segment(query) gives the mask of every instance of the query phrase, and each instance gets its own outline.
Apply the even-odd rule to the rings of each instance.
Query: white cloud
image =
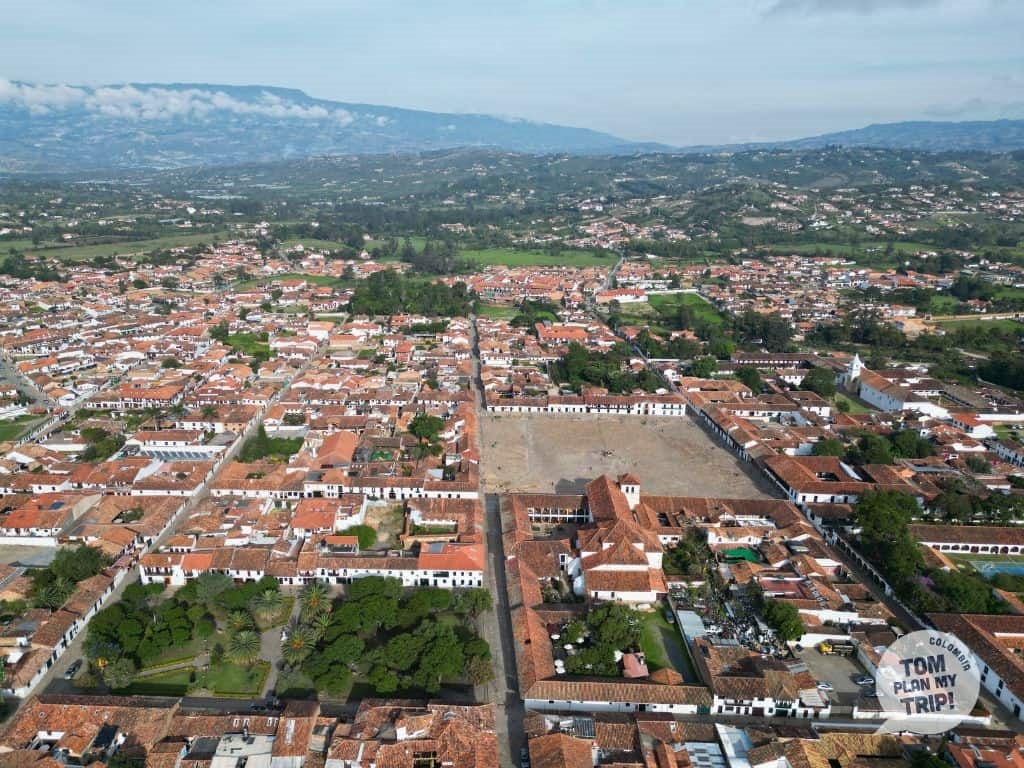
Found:
[[[183,117],[202,118],[220,110],[240,115],[256,115],[275,118],[318,121],[332,119],[344,127],[357,119],[356,115],[342,108],[330,110],[320,105],[306,105],[286,100],[275,94],[264,91],[254,100],[243,100],[221,91],[192,88],[180,90],[157,87],[140,89],[130,85],[110,86],[88,89],[64,85],[38,85],[18,83],[0,79],[0,102],[28,109],[36,114],[76,107],[113,118],[150,120]]]

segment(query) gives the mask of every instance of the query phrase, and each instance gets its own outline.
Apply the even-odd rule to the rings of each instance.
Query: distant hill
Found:
[[[0,171],[36,171],[147,168],[159,169],[266,161],[313,156],[413,152],[460,147],[485,147],[515,152],[626,153],[666,149],[658,145],[636,144],[593,130],[476,114],[448,114],[316,99],[298,90],[259,86],[233,86],[202,84],[135,84],[95,87],[33,84],[0,80]]]
[[[934,152],[957,151],[980,151],[998,153],[1024,150],[1024,120],[1001,119],[992,121],[943,122],[939,121],[912,121],[871,125],[861,128],[784,141],[715,146],[687,147],[684,151],[708,152],[721,151],[742,151],[754,149],[818,149],[829,146],[868,147],[887,149],[909,149]]]
[[[913,121],[870,125],[864,128],[827,134],[782,143],[785,147],[794,149],[815,148],[831,145],[936,151],[982,151],[999,153],[1024,149],[1024,120],[1013,120],[1004,119],[991,121],[942,122],[936,121]]]
[[[593,130],[477,114],[449,114],[317,99],[298,90],[263,86],[235,86],[204,84],[132,84],[95,87],[35,84],[0,80],[0,172],[86,172],[98,170],[152,170],[244,164],[323,156],[392,154],[474,147],[530,154],[625,155],[659,152],[714,152],[772,148],[813,149],[834,145],[934,151],[971,150],[1002,152],[1024,149],[1024,120],[892,123],[789,141],[755,144],[691,147],[682,150],[658,144],[635,143]]]

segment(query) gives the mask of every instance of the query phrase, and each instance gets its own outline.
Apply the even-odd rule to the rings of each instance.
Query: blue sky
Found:
[[[298,88],[322,98],[442,111],[491,113],[596,128],[630,139],[685,144],[781,139],[904,119],[984,119],[1024,116],[1024,0],[516,0],[178,0],[172,4],[123,0],[4,0],[0,39],[0,78],[52,83],[191,82],[274,85]]]

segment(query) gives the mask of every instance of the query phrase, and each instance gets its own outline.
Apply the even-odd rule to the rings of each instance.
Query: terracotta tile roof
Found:
[[[590,741],[579,739],[560,733],[556,733],[529,740],[530,765],[534,768],[593,768],[592,746]]]
[[[702,686],[669,686],[650,683],[625,683],[617,681],[557,680],[538,681],[527,692],[530,699],[563,701],[634,702],[642,702],[662,704],[709,706],[712,700],[710,692]]]

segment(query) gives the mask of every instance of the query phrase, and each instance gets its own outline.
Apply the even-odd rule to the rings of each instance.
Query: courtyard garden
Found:
[[[83,688],[100,688],[132,695],[181,695],[192,692],[229,696],[259,696],[271,666],[261,658],[263,634],[285,624],[294,606],[294,598],[283,595],[273,578],[237,585],[224,574],[208,573],[170,594],[163,585],[128,585],[119,602],[98,613],[90,622],[83,650],[89,666],[76,683]]]
[[[493,677],[490,646],[476,633],[475,618],[493,607],[490,593],[480,588],[455,592],[430,586],[405,590],[397,579],[367,576],[348,585],[344,598],[331,599],[327,586],[315,582],[301,594],[299,616],[285,628],[281,652],[283,668],[277,687],[279,696],[319,693],[331,698],[360,698],[371,695],[432,696],[444,689],[463,689],[489,681]]]

